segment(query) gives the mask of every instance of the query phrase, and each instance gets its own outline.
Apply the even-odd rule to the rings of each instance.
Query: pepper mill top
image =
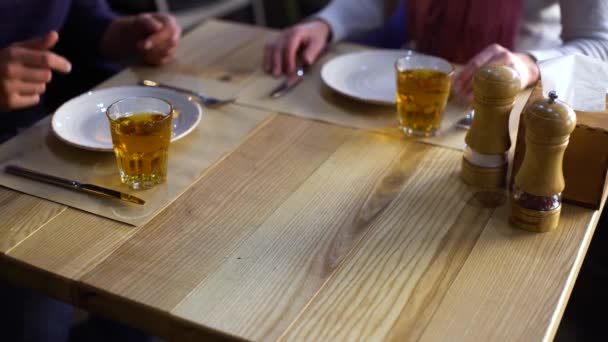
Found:
[[[473,83],[475,99],[481,103],[488,102],[492,103],[496,102],[501,104],[504,102],[512,102],[512,99],[517,95],[521,88],[521,79],[519,73],[512,68],[503,65],[495,64],[488,64],[483,66],[475,73]]]
[[[528,138],[535,142],[546,144],[559,144],[568,140],[570,134],[574,129],[576,125],[576,116],[574,110],[564,102],[559,100],[555,91],[550,91],[549,98],[534,102],[526,112],[524,116]]]
[[[570,134],[576,127],[576,115],[573,109],[563,102],[558,100],[556,92],[552,91],[549,98],[536,101],[523,114],[526,130],[526,150],[523,162],[515,178],[515,184],[523,191],[531,195],[549,197],[562,192],[565,186],[562,169],[563,155],[569,141]]]
[[[490,64],[482,66],[476,73],[473,80],[474,94],[474,108],[475,114],[470,128],[465,139],[466,144],[477,152],[484,154],[502,154],[510,148],[509,123],[509,116],[516,96],[520,90],[520,77],[517,71],[507,65]]]

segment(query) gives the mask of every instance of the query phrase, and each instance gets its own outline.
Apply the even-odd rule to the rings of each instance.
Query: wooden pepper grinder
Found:
[[[562,166],[564,153],[569,141],[569,137],[576,125],[576,116],[574,111],[566,104],[558,100],[555,91],[550,91],[549,98],[535,102],[524,114],[526,130],[525,139],[526,145],[524,159],[515,179],[512,196],[511,221],[517,226],[523,229],[540,232],[550,231],[557,227],[561,210],[561,194],[565,187]]]
[[[517,71],[505,65],[489,64],[480,68],[476,73],[473,80],[474,100],[474,117],[470,128],[465,139],[466,144],[462,164],[461,176],[465,183],[487,189],[505,187],[508,165],[507,152],[511,145],[509,130],[509,117],[516,96],[520,90],[521,80]]]

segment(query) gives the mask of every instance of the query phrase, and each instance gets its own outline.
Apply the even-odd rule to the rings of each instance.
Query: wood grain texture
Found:
[[[181,43],[176,53],[176,60],[165,69],[175,73],[187,74],[191,76],[204,77],[211,80],[217,80],[232,84],[238,84],[246,82],[252,75],[261,69],[264,43],[271,39],[276,33],[268,29],[247,25],[210,20],[186,36]]]
[[[19,243],[67,208],[61,205],[37,198],[8,189],[0,187],[0,219],[0,248],[0,252],[4,253]]]
[[[530,340],[535,341],[552,339],[566,304],[564,299],[569,296],[575,278],[594,230],[594,225],[599,213],[580,207],[564,205],[559,226],[554,232],[541,234],[515,230],[508,222],[508,207],[501,207],[496,215],[492,217],[458,276],[454,281],[422,337],[422,340]]]
[[[165,207],[183,193],[202,173],[206,168],[232,149],[255,127],[271,113],[238,106],[231,104],[215,109],[205,108],[199,125],[184,138],[172,143],[169,150],[168,173],[167,181],[161,185],[145,191],[135,191],[120,183],[115,156],[110,153],[85,151],[68,145],[60,141],[50,130],[50,116],[42,120],[14,139],[20,144],[2,146],[0,150],[0,166],[7,164],[14,164],[86,183],[90,183],[133,194],[147,201],[145,206],[132,205],[110,198],[95,196],[58,187],[3,173],[0,173],[0,183],[14,189],[115,220],[137,226],[149,221]]]
[[[165,215],[160,215],[138,232],[106,260],[80,279],[85,284],[165,310],[171,310],[203,280],[212,271],[221,265],[242,240],[253,233],[334,151],[353,132],[327,125],[280,116],[257,131],[247,142],[212,169],[185,194],[167,208]]]
[[[462,183],[459,177],[461,152],[405,140],[394,132],[370,133],[233,104],[211,114],[203,130],[207,142],[197,146],[198,156],[211,164],[190,188],[149,223],[137,229],[99,217],[0,189],[0,223],[0,238],[7,254],[0,256],[0,277],[43,292],[173,341],[219,340],[245,338],[260,340],[543,340],[553,337],[600,213],[573,206],[564,206],[561,226],[553,233],[535,234],[513,229],[507,222],[509,210],[505,194],[480,192]],[[220,94],[236,94],[257,80],[258,57],[252,55],[269,31],[211,21],[186,38],[175,63],[160,70],[141,68],[128,70],[101,86],[131,84],[143,76]],[[238,64],[250,55],[251,64]]]
[[[452,151],[432,148],[418,164],[415,173],[403,184],[403,190],[371,224],[369,233],[319,292],[285,335],[285,339],[325,340],[376,339],[386,338],[402,311],[415,316],[429,316],[427,308],[437,306],[438,300],[466,260],[477,239],[494,210],[475,199],[475,194],[459,180],[457,172],[462,154]],[[425,321],[418,320],[417,325]]]
[[[397,165],[403,165],[399,154],[419,155],[426,148],[401,140],[358,131],[355,136],[345,142],[298,188],[261,224],[259,228],[240,244],[221,266],[206,278],[173,312],[177,315],[251,340],[275,340],[285,329],[334,270],[348,252],[366,234],[369,221],[389,202],[396,182],[394,178],[388,181],[391,185],[388,190],[385,182],[379,181]],[[261,175],[257,182],[263,182],[267,175]]]
[[[98,264],[138,230],[137,228],[126,224],[103,218],[75,209],[68,209],[23,241],[19,245],[8,251],[7,255],[27,264],[63,277],[67,279],[76,279]]]

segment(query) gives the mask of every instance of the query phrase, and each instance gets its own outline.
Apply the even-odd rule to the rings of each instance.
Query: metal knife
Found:
[[[141,205],[145,204],[145,201],[137,197],[111,189],[105,188],[91,184],[85,184],[55,176],[45,174],[28,169],[13,165],[9,165],[5,167],[5,172],[15,175],[67,188],[78,191],[114,198]]]
[[[285,94],[296,86],[304,77],[306,68],[300,65],[296,71],[288,75],[286,79],[270,93],[270,98],[276,98],[280,97]]]

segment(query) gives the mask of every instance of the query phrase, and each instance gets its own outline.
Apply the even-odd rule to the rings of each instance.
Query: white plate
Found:
[[[138,86],[123,86],[92,91],[81,95],[70,100],[57,109],[52,118],[52,129],[59,139],[69,144],[80,148],[97,151],[113,151],[112,143],[108,120],[105,113],[108,106],[121,99],[134,96],[145,96],[161,98],[172,104],[174,108],[180,112],[179,116],[173,118],[173,128],[171,141],[175,141],[187,135],[199,124],[203,112],[199,105],[189,100],[186,95],[167,89]]]
[[[338,92],[342,94],[362,101],[380,104],[392,105],[396,103],[396,87],[395,64],[396,60],[409,54],[413,51],[405,50],[377,50],[375,51],[367,51],[348,54],[337,57],[331,60],[324,65],[321,72],[321,76],[326,85]]]

